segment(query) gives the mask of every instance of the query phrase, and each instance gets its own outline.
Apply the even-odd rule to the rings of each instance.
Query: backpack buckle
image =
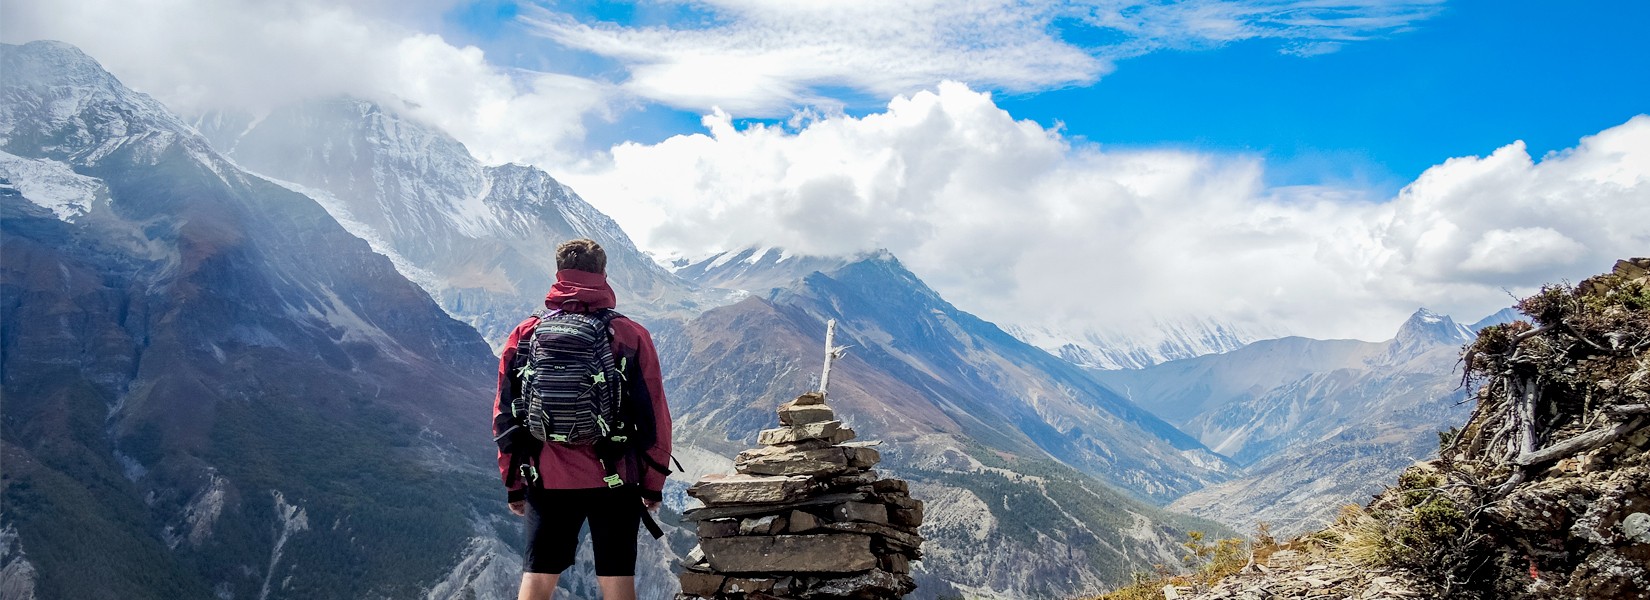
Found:
[[[617,474],[605,476],[603,480],[609,488],[614,488],[621,487],[623,484],[622,478]]]

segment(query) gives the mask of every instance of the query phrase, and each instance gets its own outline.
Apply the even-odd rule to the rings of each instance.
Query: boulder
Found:
[[[736,474],[728,476],[708,476],[687,489],[687,493],[708,505],[717,505],[751,503],[783,503],[796,498],[808,490],[809,485],[807,477],[759,476]]]
[[[833,420],[764,430],[758,434],[758,443],[765,445],[789,444],[811,440],[823,440],[830,444],[837,444],[854,439],[854,433],[852,429],[844,427],[840,421]]]
[[[871,551],[871,536],[851,533],[836,533],[819,535],[754,536],[707,539],[702,541],[702,546],[712,568],[721,573],[849,573],[869,570],[877,566],[876,558]]]
[[[832,507],[832,513],[833,519],[838,522],[852,522],[856,521],[882,524],[889,524],[887,509],[884,505],[860,502],[848,502]]]
[[[758,456],[743,462],[736,461],[736,470],[742,473],[772,475],[825,475],[843,472],[850,469],[850,460],[841,448],[832,447],[820,449]]]
[[[896,508],[889,510],[889,522],[893,525],[910,530],[914,530],[921,526],[923,522],[925,514],[924,510],[920,504],[915,508]]]
[[[878,556],[879,566],[882,570],[897,574],[910,574],[910,563],[909,559],[906,555],[898,553],[889,553]]]
[[[863,446],[846,446],[842,448],[846,456],[849,466],[856,468],[869,468],[875,466],[880,460],[880,453],[876,450],[872,448]]]
[[[688,596],[706,597],[707,598],[716,596],[720,591],[724,582],[727,578],[722,575],[689,571],[684,571],[680,577],[681,593]]]
[[[853,493],[835,493],[811,497],[784,504],[759,504],[724,506],[697,508],[684,511],[683,518],[690,521],[701,521],[782,512],[789,509],[810,506],[830,505],[850,501],[863,501],[869,498],[869,494]]]
[[[906,481],[895,479],[883,479],[873,482],[873,488],[876,493],[883,494],[909,495],[909,487]]]
[[[699,538],[712,538],[727,537],[740,534],[740,521],[733,519],[718,519],[699,522],[697,529]]]
[[[767,515],[767,516],[743,519],[739,522],[738,531],[740,535],[773,535],[784,531],[787,524],[785,518],[777,515]]]
[[[788,520],[788,530],[793,533],[801,533],[816,529],[824,522],[821,519],[810,513],[798,510],[793,510],[790,514]]]
[[[857,488],[870,485],[877,479],[877,474],[873,471],[861,471],[859,472],[846,474],[833,477],[828,481],[827,487],[832,488]],[[868,492],[874,490],[864,490]]]
[[[829,530],[864,534],[877,536],[891,547],[914,550],[920,547],[923,538],[919,535],[898,530],[885,525],[863,522],[839,522],[825,524],[821,526]]]
[[[781,424],[791,426],[803,425],[830,421],[835,419],[834,411],[825,405],[799,406],[782,405],[778,410],[778,414]]]
[[[809,392],[800,395],[792,401],[786,404],[795,406],[818,405],[823,405],[825,402],[825,396],[818,392]]]

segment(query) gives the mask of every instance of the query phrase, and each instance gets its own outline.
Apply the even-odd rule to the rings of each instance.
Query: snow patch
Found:
[[[389,259],[398,272],[433,295],[441,288],[440,279],[434,273],[419,267],[395,251],[390,243],[373,228],[356,219],[345,203],[329,192],[257,173],[252,173],[257,177],[312,199],[331,215],[349,233],[367,242],[373,251]]]
[[[52,211],[59,220],[70,222],[88,213],[93,205],[100,200],[107,201],[109,196],[107,188],[101,180],[77,174],[66,164],[57,161],[23,158],[0,150],[0,176],[10,181],[10,185],[26,199],[37,205]]]

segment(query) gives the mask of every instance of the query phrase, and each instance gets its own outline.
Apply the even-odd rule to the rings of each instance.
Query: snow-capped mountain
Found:
[[[1472,333],[1449,317],[1422,308],[1412,315],[1389,341],[1317,340],[1295,337],[1260,341],[1227,353],[1179,360],[1137,370],[1095,372],[1094,376],[1246,468],[1242,477],[1188,494],[1170,506],[1245,529],[1264,519],[1285,531],[1299,531],[1322,523],[1342,503],[1356,501],[1401,468],[1436,451],[1436,432],[1443,423],[1459,422],[1471,408],[1459,403],[1463,396],[1456,364],[1462,345],[1472,340]]]
[[[315,198],[344,225],[394,261],[401,270],[431,293],[446,311],[476,327],[491,342],[500,344],[514,325],[536,308],[555,277],[554,245],[559,241],[583,236],[598,240],[608,252],[610,280],[620,295],[620,309],[643,317],[695,312],[727,301],[726,294],[701,293],[642,254],[617,224],[539,168],[517,165],[487,166],[475,159],[461,143],[439,130],[364,100],[343,98],[308,102],[279,108],[259,118],[213,112],[198,120],[202,131],[234,161],[282,185]]]
[[[1143,317],[1133,322],[1101,330],[1066,330],[1031,324],[1008,325],[1007,330],[1017,337],[1079,366],[1100,370],[1137,369],[1174,360],[1232,351],[1257,340],[1281,337],[1282,331],[1203,318],[1165,318]]]
[[[38,42],[0,46],[0,305],[0,374],[5,396],[5,480],[0,535],[28,561],[7,560],[8,574],[24,567],[31,577],[5,580],[6,593],[51,598],[410,597],[444,581],[485,598],[493,594],[472,584],[481,574],[506,569],[508,549],[477,555],[478,541],[497,540],[502,515],[484,429],[473,428],[474,402],[491,391],[493,357],[475,330],[447,316],[426,294],[309,198],[246,173],[151,97],[130,90],[72,45]],[[498,566],[453,573],[468,557]],[[382,548],[397,548],[395,561],[382,560]]]
[[[793,254],[783,248],[749,248],[718,253],[698,261],[692,261],[674,270],[677,275],[704,286],[746,291],[762,295],[773,289],[787,286],[814,272],[826,271],[843,266],[867,255],[837,257]]]
[[[1525,318],[1515,307],[1509,307],[1503,309],[1476,322],[1468,326],[1471,331],[1475,333],[1487,327],[1494,325],[1510,323]]]

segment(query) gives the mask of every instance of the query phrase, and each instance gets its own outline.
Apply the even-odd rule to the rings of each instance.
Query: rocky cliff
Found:
[[[1469,420],[1440,437],[1440,458],[1413,466],[1366,506],[1348,506],[1330,528],[1297,539],[1293,544],[1311,557],[1269,569],[1263,560],[1208,590],[1166,590],[1165,595],[1200,599],[1396,595],[1480,599],[1588,598],[1605,599],[1650,599],[1650,352],[1650,259],[1621,260],[1611,272],[1571,285],[1551,285],[1517,305],[1526,320],[1485,327],[1462,355],[1476,405]]]

